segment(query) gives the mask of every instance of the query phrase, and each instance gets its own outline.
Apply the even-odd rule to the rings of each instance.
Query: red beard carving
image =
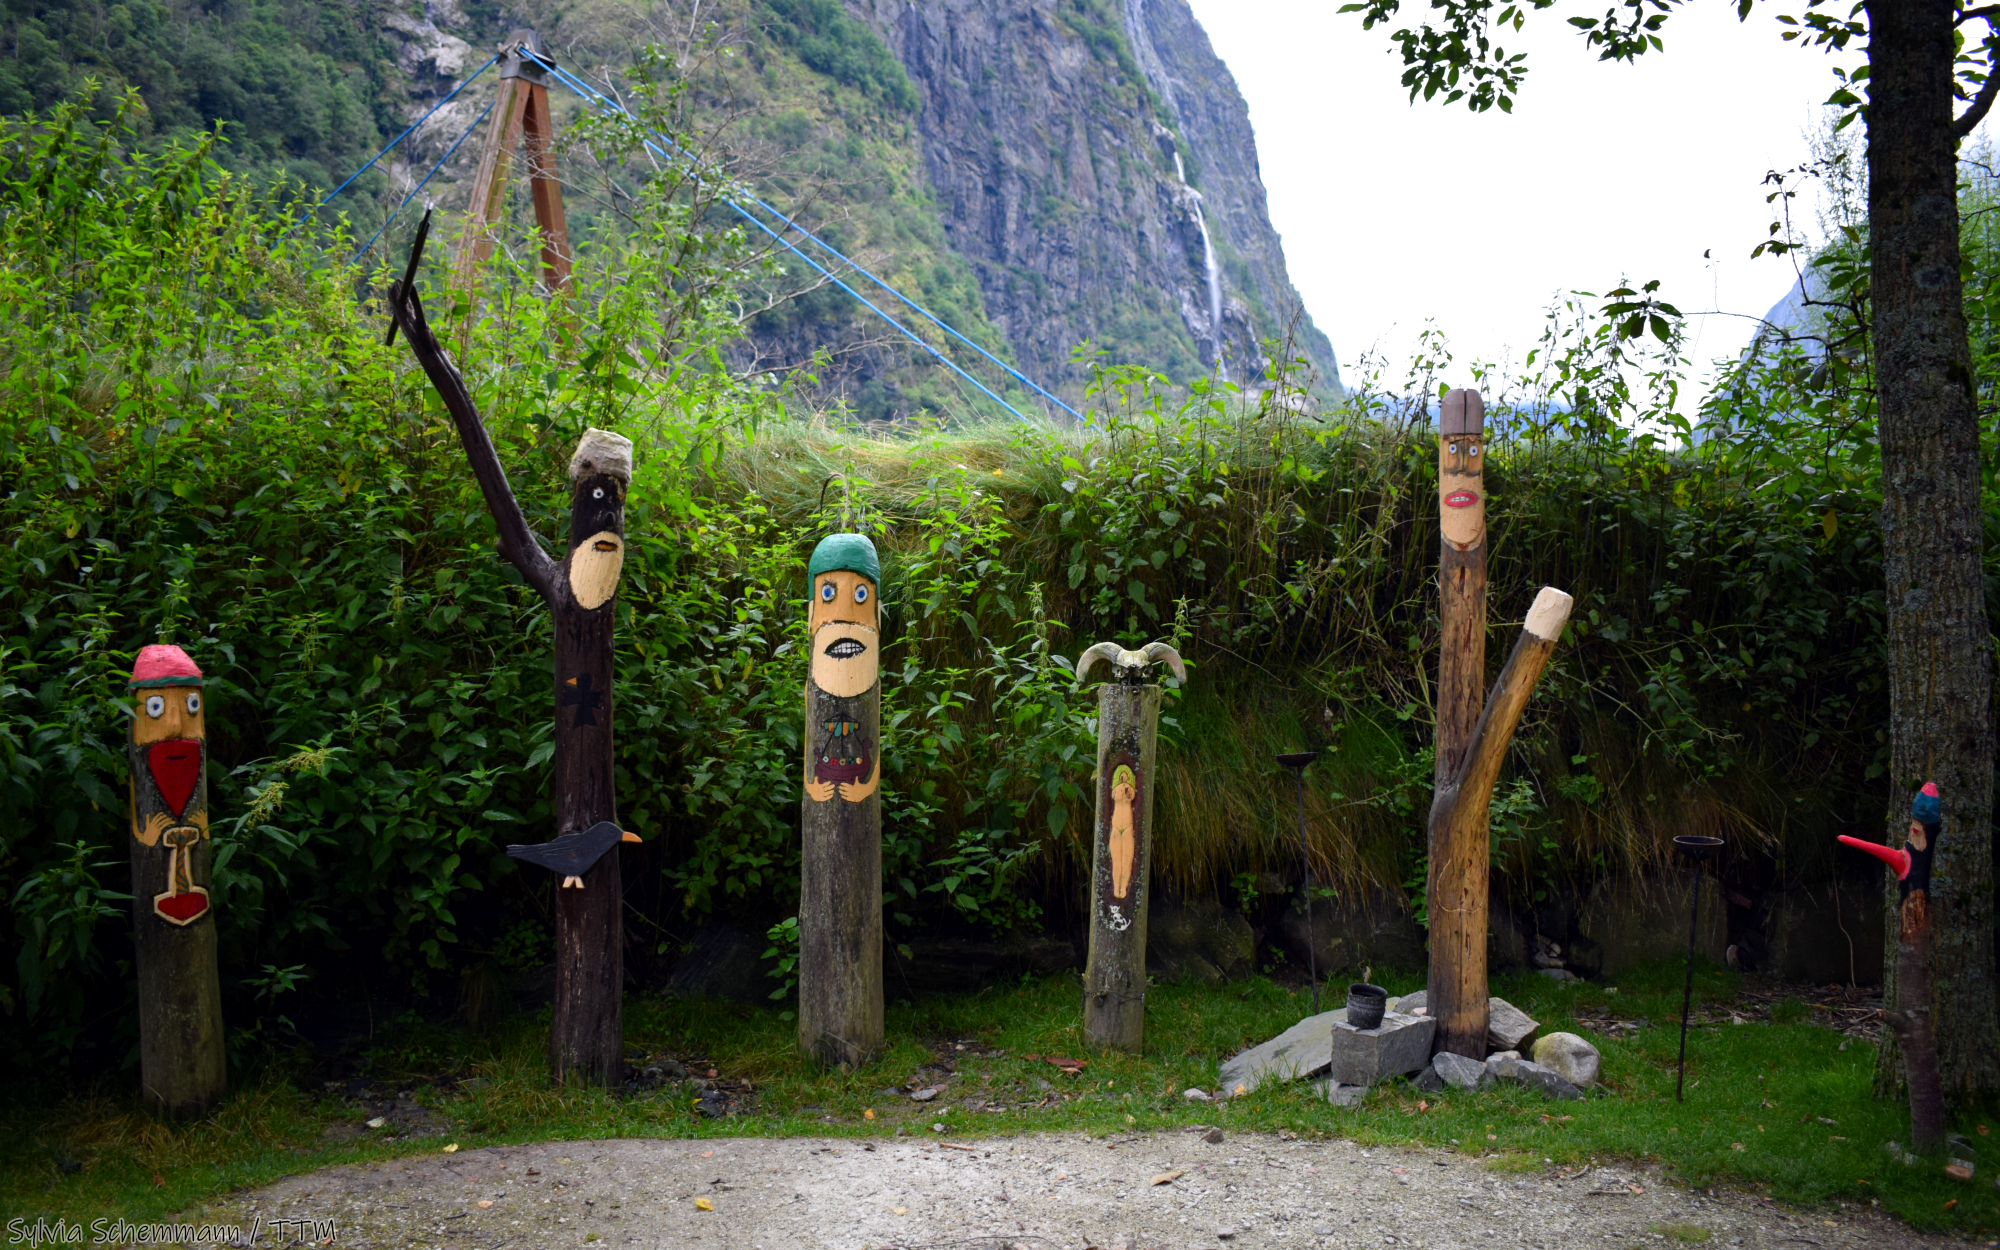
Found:
[[[200,778],[202,763],[202,744],[198,739],[166,739],[147,747],[148,767],[163,799],[175,817],[184,817],[195,787]]]

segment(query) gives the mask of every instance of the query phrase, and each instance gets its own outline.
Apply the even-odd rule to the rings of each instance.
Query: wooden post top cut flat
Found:
[[[1524,621],[1524,630],[1534,637],[1545,640],[1554,640],[1565,625],[1573,605],[1573,596],[1554,588],[1544,586],[1538,593]]]
[[[1477,389],[1457,388],[1448,391],[1440,402],[1440,435],[1478,435],[1483,433],[1484,415],[1483,397]]]

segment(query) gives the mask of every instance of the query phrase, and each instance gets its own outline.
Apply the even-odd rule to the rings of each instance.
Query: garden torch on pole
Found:
[[[1320,1013],[1316,971],[1316,957],[1311,910],[1312,906],[1312,879],[1303,794],[1303,772],[1319,755],[1319,750],[1313,749],[1308,751],[1280,754],[1277,758],[1279,763],[1293,771],[1297,798],[1300,841],[1300,852],[1303,880],[1309,977],[1313,1015]]]

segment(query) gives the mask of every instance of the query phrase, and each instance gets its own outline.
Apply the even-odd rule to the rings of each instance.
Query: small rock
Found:
[[[895,1132],[894,1136],[899,1138],[910,1136],[907,1126],[898,1126]]]
[[[1563,968],[1544,968],[1539,970],[1538,975],[1553,981],[1561,982],[1579,980],[1574,974]]]
[[[1332,1227],[1324,1225],[1319,1225],[1314,1227],[1314,1234],[1317,1236],[1326,1237],[1335,1236],[1335,1231]]]
[[[932,1087],[928,1087],[912,1092],[910,1097],[913,1101],[924,1102],[934,1100],[940,1093],[939,1089]]]
[[[1491,1081],[1485,1064],[1477,1060],[1450,1052],[1441,1051],[1433,1057],[1431,1070],[1443,1085],[1469,1090],[1476,1089]]]
[[[1540,1089],[1547,1098],[1577,1099],[1582,1096],[1579,1089],[1557,1073],[1542,1065],[1518,1058],[1501,1060],[1498,1064],[1489,1064],[1489,1069],[1497,1080],[1524,1084]]]
[[[1387,1005],[1388,1010],[1414,1015],[1427,1011],[1427,990],[1420,990],[1398,999],[1390,999]]]
[[[1357,1107],[1361,1104],[1367,1092],[1367,1086],[1347,1084],[1328,1078],[1315,1081],[1314,1086],[1330,1104],[1342,1107]]]
[[[366,1127],[373,1129],[380,1129],[386,1126],[387,1122],[385,1117],[377,1116],[366,1121]]]
[[[1212,1102],[1211,1096],[1200,1088],[1190,1088],[1184,1092],[1183,1097],[1187,1100],[1195,1102]]]
[[[1216,1228],[1215,1233],[1218,1239],[1227,1240],[1231,1239],[1236,1236],[1236,1231],[1233,1227],[1227,1226]]]
[[[1484,1062],[1484,1066],[1489,1074],[1494,1074],[1496,1070],[1496,1065],[1502,1061],[1519,1059],[1522,1057],[1517,1050],[1505,1050],[1489,1055]]]
[[[1488,1040],[1493,1049],[1516,1050],[1531,1037],[1539,1026],[1537,1022],[1505,1000],[1490,996],[1488,1003],[1489,1019]]]
[[[947,1130],[947,1126],[941,1122],[935,1122],[930,1127],[932,1132],[939,1134],[944,1134]]]
[[[1434,1067],[1427,1067],[1424,1071],[1418,1074],[1412,1081],[1415,1087],[1421,1091],[1428,1092],[1436,1092],[1445,1088],[1446,1084]]]
[[[1220,1144],[1224,1139],[1224,1133],[1218,1126],[1210,1129],[1203,1135],[1202,1140],[1209,1144]]]
[[[1557,1032],[1538,1039],[1532,1049],[1533,1061],[1557,1073],[1580,1089],[1595,1084],[1600,1071],[1601,1057],[1597,1049],[1579,1036],[1565,1032]]]
[[[1963,1182],[1971,1180],[1975,1173],[1975,1165],[1965,1160],[1952,1159],[1944,1169],[1945,1175],[1951,1179]]]

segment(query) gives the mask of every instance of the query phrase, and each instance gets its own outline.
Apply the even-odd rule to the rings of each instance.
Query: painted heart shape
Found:
[[[149,745],[147,753],[149,770],[165,802],[175,817],[183,817],[201,776],[202,758],[202,744],[200,740],[183,738],[166,740]]]
[[[206,892],[190,892],[163,895],[156,898],[154,906],[157,912],[176,923],[185,925],[207,910],[209,902]]]

